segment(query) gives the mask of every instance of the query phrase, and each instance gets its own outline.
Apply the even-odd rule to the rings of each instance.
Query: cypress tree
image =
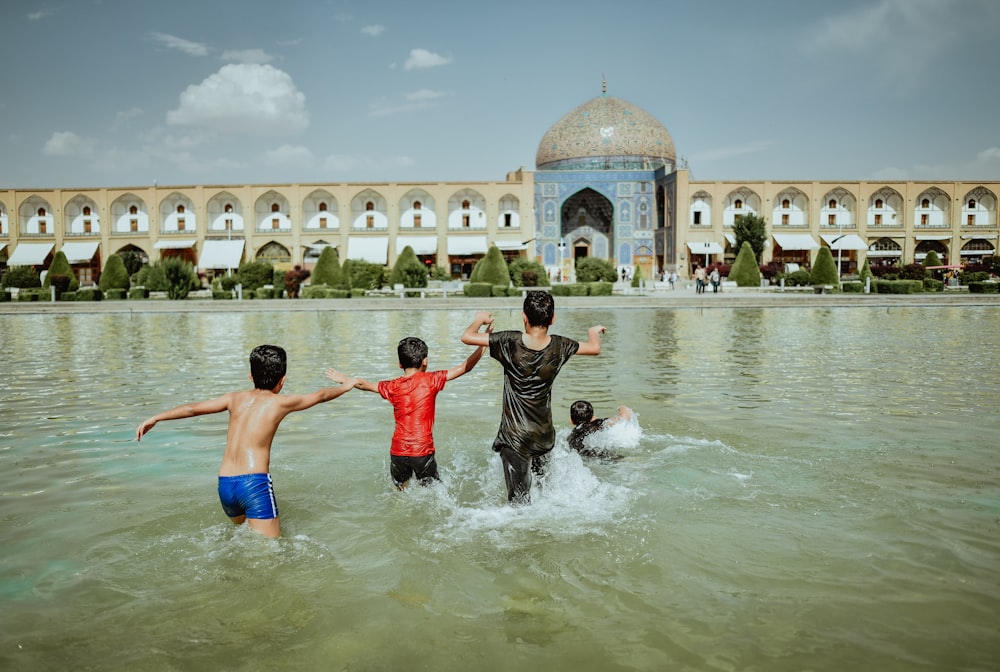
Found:
[[[311,274],[311,285],[325,285],[329,287],[337,287],[345,284],[342,268],[339,261],[339,255],[335,247],[329,246],[323,249]]]
[[[735,281],[738,287],[760,287],[761,281],[760,270],[751,245],[748,241],[744,241],[736,258],[730,270],[729,279]]]
[[[42,285],[47,290],[50,285],[50,278],[56,275],[65,276],[70,278],[68,291],[76,291],[79,287],[79,282],[76,275],[63,251],[59,249],[54,256]]]
[[[511,281],[509,270],[500,250],[495,245],[490,247],[486,255],[478,261],[470,275],[470,282],[478,282],[496,285],[509,286]]]
[[[934,266],[938,266],[942,265],[939,257],[935,251],[931,249],[926,255],[923,261],[923,265],[926,267]]]
[[[839,276],[835,260],[829,247],[821,247],[818,253],[810,274],[810,282],[814,285],[830,285],[839,286]]]
[[[121,289],[128,290],[130,287],[130,281],[128,272],[123,259],[119,254],[111,254],[100,277],[99,284],[99,288],[104,292],[113,289]]]
[[[401,284],[405,287],[411,288],[426,287],[428,282],[427,271],[416,255],[412,247],[408,245],[403,249],[392,268],[389,278],[389,285]]]

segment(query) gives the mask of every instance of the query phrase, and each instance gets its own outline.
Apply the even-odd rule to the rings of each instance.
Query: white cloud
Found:
[[[249,49],[247,50],[227,50],[222,53],[221,59],[225,61],[231,62],[253,64],[263,64],[270,63],[275,58],[261,49]]]
[[[414,92],[404,94],[402,102],[394,103],[381,99],[371,104],[369,116],[389,116],[426,109],[433,107],[441,100],[451,96],[451,93],[426,89],[422,89]]]
[[[272,166],[276,165],[283,166],[294,166],[300,168],[312,167],[315,161],[315,157],[312,151],[306,147],[299,146],[286,145],[264,152],[262,159],[263,163]]]
[[[406,70],[429,68],[448,64],[452,62],[451,57],[444,57],[424,49],[417,49],[410,50],[410,55],[404,66]]]
[[[29,21],[38,21],[53,15],[55,10],[50,9],[46,9],[33,12],[27,14],[26,17]]]
[[[93,155],[96,145],[96,140],[79,136],[72,132],[66,132],[55,132],[44,145],[42,151],[46,156],[59,156],[63,157],[80,156],[85,157]]]
[[[417,164],[412,158],[405,156],[388,157],[380,159],[367,156],[355,156],[332,154],[324,158],[323,167],[325,171],[336,173],[354,173],[365,171],[372,173],[386,172],[399,168],[409,168]]]
[[[172,35],[153,32],[152,36],[155,40],[167,48],[179,51],[194,56],[204,56],[208,55],[209,51],[208,47],[204,44],[192,42]]]
[[[301,131],[308,127],[309,119],[305,107],[305,95],[299,91],[288,74],[269,65],[247,64],[231,64],[225,66],[199,84],[189,86],[180,96],[180,107],[167,113],[167,123],[173,125],[210,128],[229,133],[239,133],[277,135]]]
[[[372,25],[365,26],[361,29],[361,33],[374,37],[379,35],[385,31],[385,26],[376,24]]]
[[[955,180],[972,181],[980,179],[987,180],[993,180],[1000,171],[1000,147],[991,147],[977,153],[972,159],[964,161],[960,159],[956,163],[916,164],[902,168],[891,166],[881,168],[873,172],[869,179],[883,181],[916,180]]]
[[[114,127],[118,128],[129,126],[133,120],[141,117],[144,113],[142,109],[137,107],[133,107],[126,110],[122,110],[116,113],[114,123]]]
[[[977,156],[977,161],[982,162],[1000,161],[1000,147],[991,147],[980,152]]]

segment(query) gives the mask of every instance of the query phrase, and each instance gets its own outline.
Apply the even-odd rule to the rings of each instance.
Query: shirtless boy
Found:
[[[404,489],[412,476],[421,484],[426,484],[431,480],[439,480],[433,435],[437,394],[444,388],[446,382],[453,380],[471,371],[481,358],[485,348],[480,346],[461,364],[450,369],[428,372],[428,347],[424,341],[415,337],[406,337],[399,342],[397,348],[399,367],[405,372],[400,377],[375,383],[360,379],[356,385],[360,389],[379,394],[393,405],[395,428],[390,447],[390,475],[397,489]],[[327,369],[326,376],[336,382],[344,382],[349,379],[336,369]]]
[[[280,395],[286,377],[287,357],[283,348],[272,345],[260,345],[252,350],[249,358],[251,379],[255,389],[228,393],[214,399],[179,406],[151,417],[141,423],[136,432],[137,442],[160,421],[179,419],[228,411],[229,419],[226,446],[220,469],[218,490],[223,509],[236,525],[246,521],[251,528],[265,536],[274,538],[280,536],[280,524],[269,467],[271,445],[279,425],[288,414],[310,408],[320,403],[332,400],[353,389],[358,380],[346,377],[341,387],[321,389],[305,395]]]
[[[599,355],[601,347],[600,335],[607,330],[599,325],[589,328],[587,341],[580,342],[548,332],[555,319],[554,300],[549,292],[533,291],[526,294],[523,304],[524,331],[508,330],[492,333],[479,331],[484,326],[490,328],[494,320],[489,312],[478,311],[462,336],[462,342],[468,345],[489,346],[491,356],[504,367],[504,382],[501,420],[493,449],[500,453],[509,502],[519,504],[529,503],[532,474],[543,475],[545,461],[554,445],[556,435],[551,412],[551,388],[562,366],[574,355]]]

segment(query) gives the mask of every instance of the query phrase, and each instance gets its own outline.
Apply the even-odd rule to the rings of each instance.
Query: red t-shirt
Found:
[[[435,401],[437,395],[445,385],[447,378],[447,370],[430,372],[418,372],[410,376],[403,376],[392,380],[378,382],[378,393],[392,404],[394,411],[395,427],[390,450],[392,455],[418,457],[433,454],[435,450],[432,431],[435,417]]]

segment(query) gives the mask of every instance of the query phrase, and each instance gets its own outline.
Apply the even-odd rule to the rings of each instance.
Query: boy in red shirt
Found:
[[[397,347],[399,365],[404,371],[403,375],[395,379],[372,383],[360,378],[355,385],[358,389],[377,393],[391,403],[394,411],[395,427],[390,450],[390,474],[397,489],[403,490],[413,476],[423,485],[432,479],[439,480],[433,437],[436,397],[446,383],[471,371],[481,358],[486,348],[478,347],[462,364],[447,370],[427,371],[428,348],[424,341],[414,336],[401,339]],[[335,369],[327,369],[326,376],[333,381],[343,383],[351,379]]]

